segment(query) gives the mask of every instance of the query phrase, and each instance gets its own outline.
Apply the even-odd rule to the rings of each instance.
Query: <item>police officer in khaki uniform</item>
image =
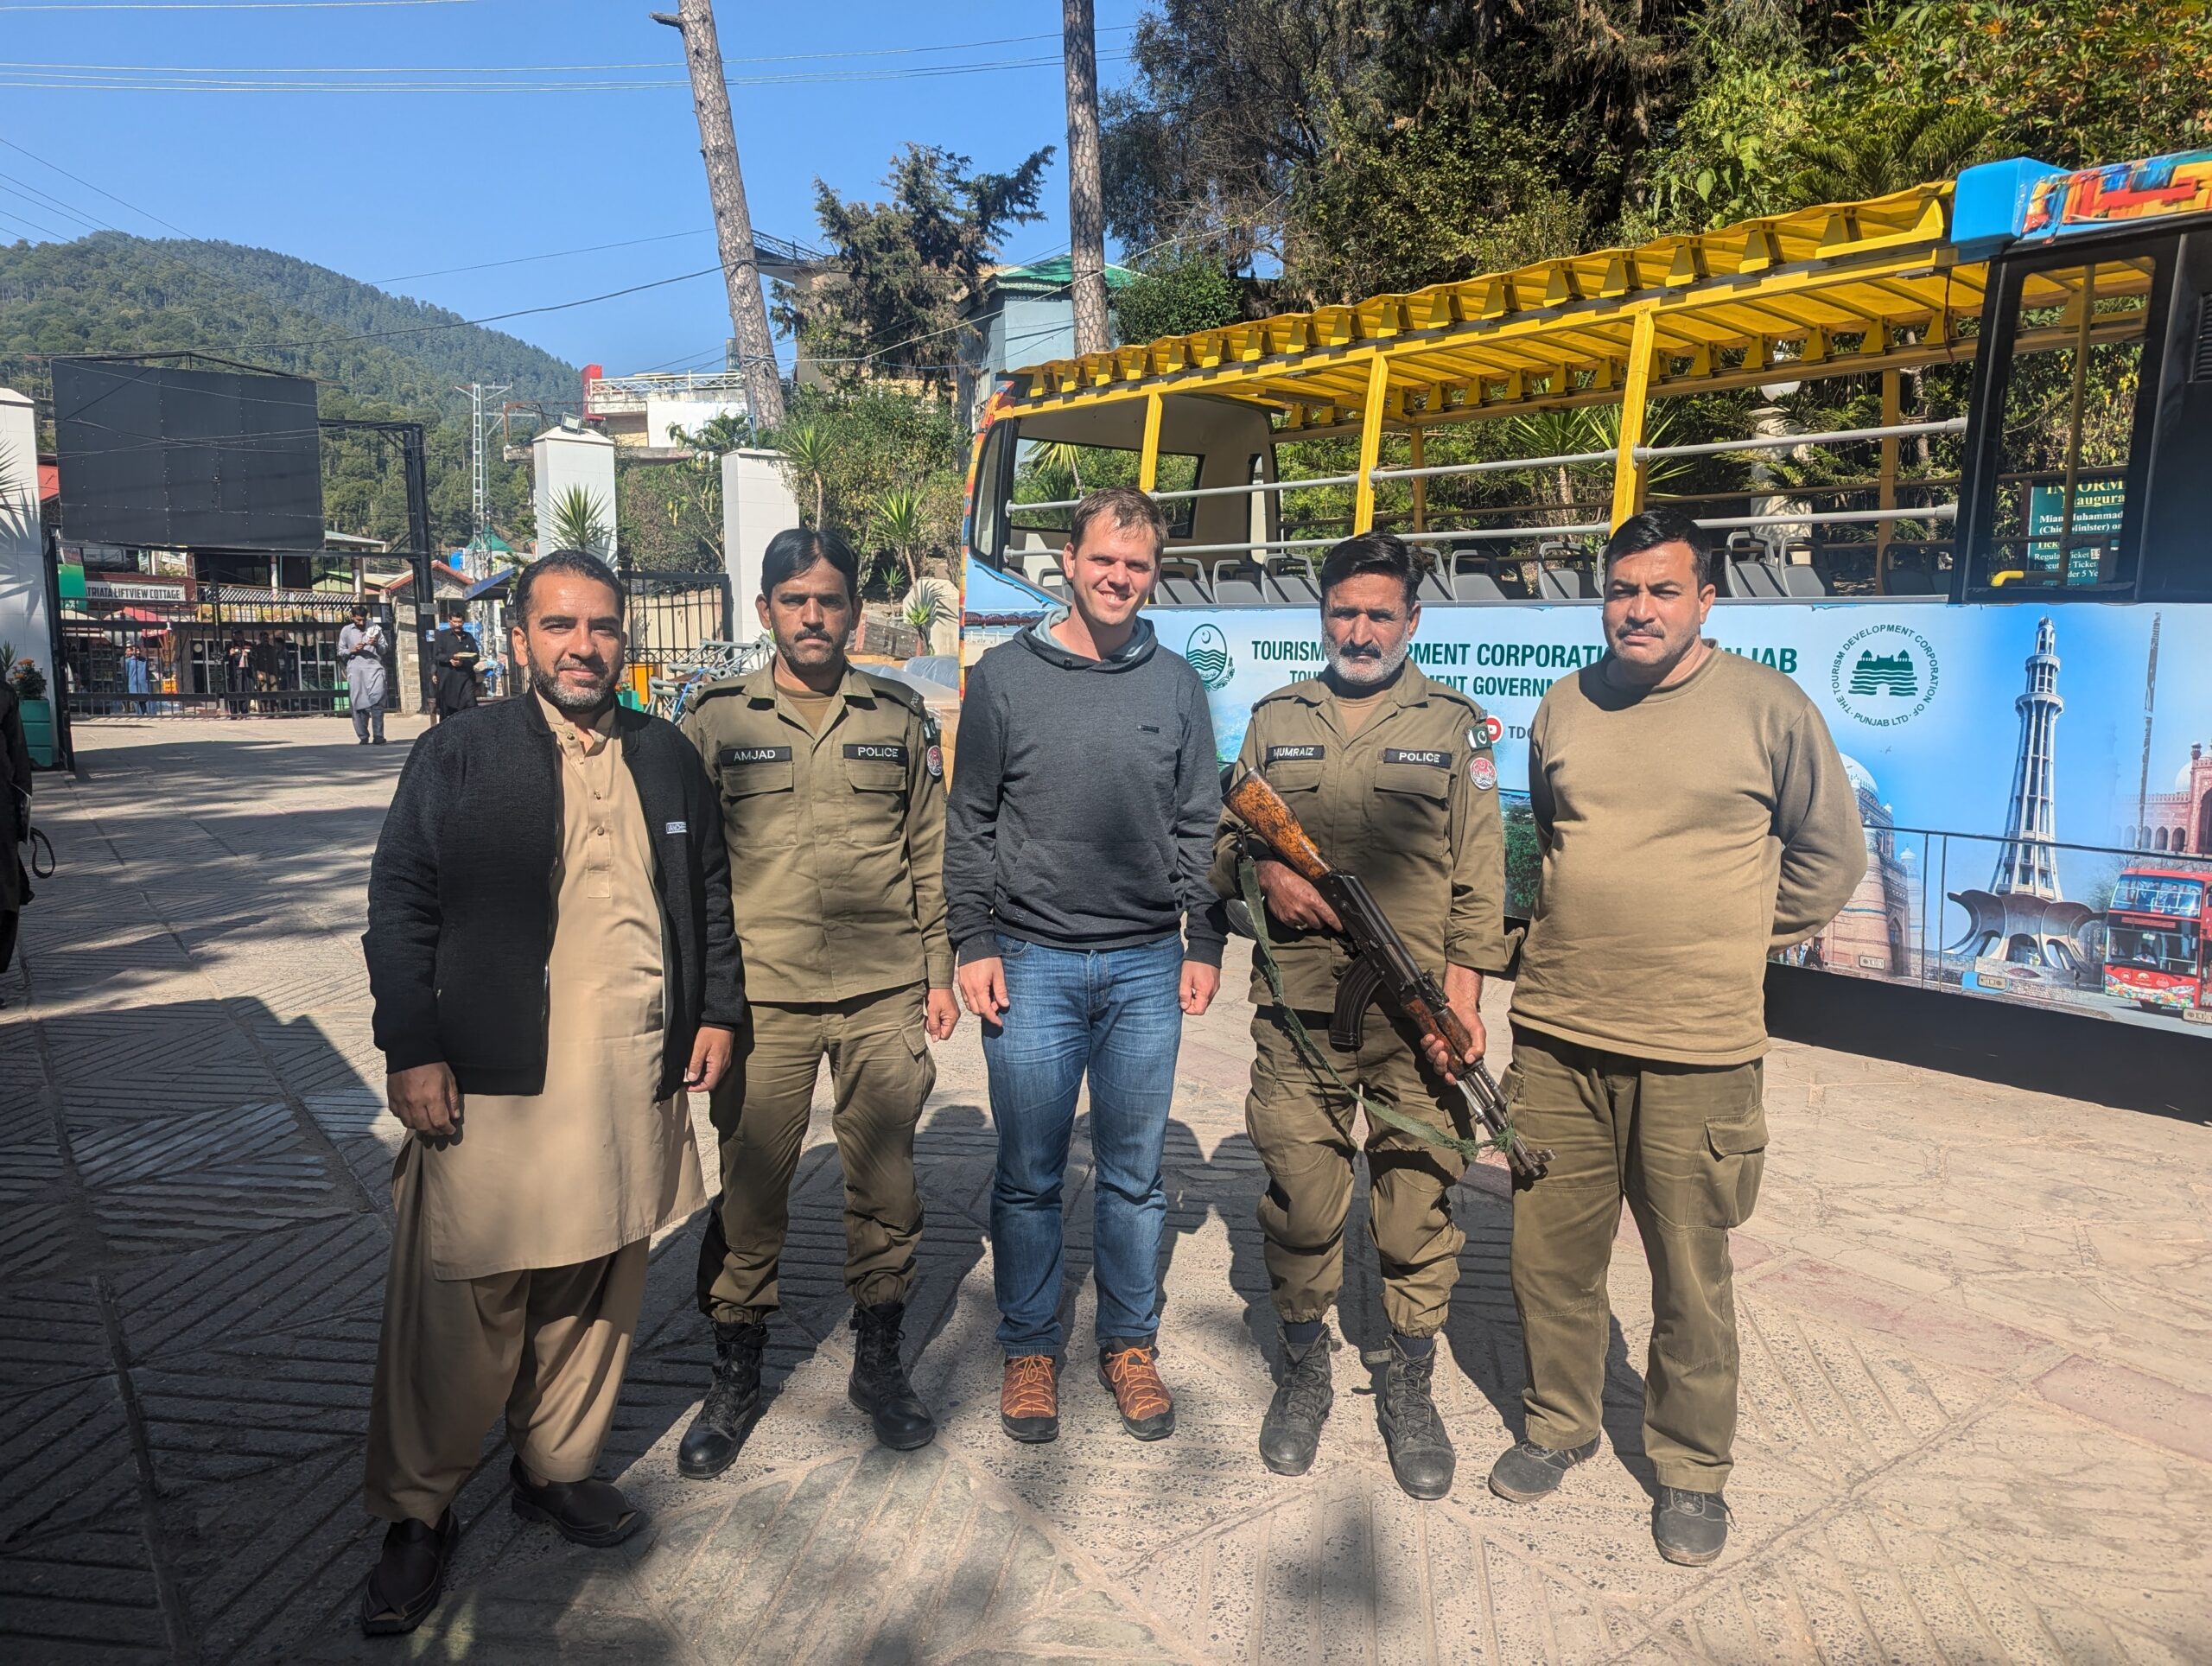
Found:
[[[909,1383],[900,1356],[901,1327],[923,1218],[913,1168],[914,1126],[936,1078],[928,1040],[948,1038],[957,1021],[941,873],[944,830],[944,765],[936,724],[910,687],[849,665],[843,649],[857,610],[858,563],[835,535],[794,528],[773,537],[764,556],[760,618],[775,638],[775,658],[758,671],[709,686],[682,725],[718,784],[753,1018],[741,1069],[712,1099],[723,1189],[702,1243],[698,1296],[717,1339],[714,1383],[677,1456],[684,1475],[710,1477],[733,1462],[760,1407],[760,1365],[788,1220],[788,1191],[804,1141],[821,1060],[830,1062],[836,1135],[845,1181],[846,1283],[855,1302],[855,1355],[848,1393],[886,1446],[905,1451],[930,1442],[936,1425]]]
[[[1473,1052],[1454,1061],[1381,1005],[1370,1011],[1357,1052],[1334,1050],[1325,1033],[1338,982],[1351,963],[1337,917],[1316,891],[1224,818],[1211,876],[1217,892],[1236,895],[1240,858],[1253,857],[1290,1006],[1342,1079],[1423,1122],[1458,1133],[1447,1073],[1481,1056],[1484,1030],[1477,1009],[1484,975],[1504,971],[1503,837],[1488,720],[1474,702],[1426,677],[1408,658],[1419,620],[1418,568],[1404,543],[1373,532],[1336,545],[1320,567],[1325,675],[1280,690],[1255,705],[1238,765],[1273,784],[1329,861],[1360,875],[1424,967],[1441,975],[1447,998],[1476,1040]],[[1302,1474],[1312,1464],[1333,1396],[1325,1317],[1342,1288],[1344,1234],[1361,1135],[1350,1095],[1311,1063],[1256,972],[1254,1060],[1247,1127],[1271,1179],[1258,1210],[1287,1364],[1261,1431],[1262,1458],[1277,1473]],[[1363,1138],[1371,1175],[1370,1230],[1381,1262],[1390,1342],[1378,1412],[1396,1478],[1412,1497],[1440,1498],[1451,1486],[1455,1456],[1430,1398],[1434,1338],[1446,1319],[1463,1236],[1452,1221],[1447,1191],[1465,1167],[1458,1152],[1370,1119]]]

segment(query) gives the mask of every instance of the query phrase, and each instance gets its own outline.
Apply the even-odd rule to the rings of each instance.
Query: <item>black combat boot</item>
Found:
[[[850,1323],[856,1334],[854,1365],[849,1383],[849,1398],[853,1405],[871,1415],[878,1443],[896,1451],[913,1450],[930,1443],[937,1434],[933,1417],[912,1389],[901,1358],[901,1329],[905,1305],[896,1300],[855,1307]]]
[[[1385,1364],[1377,1416],[1395,1475],[1403,1491],[1416,1499],[1434,1500],[1445,1497],[1452,1487],[1456,1457],[1433,1402],[1430,1388],[1436,1358],[1433,1345],[1420,1354],[1406,1351],[1405,1339],[1393,1332],[1388,1350],[1376,1363]]]
[[[1325,1326],[1302,1348],[1284,1339],[1286,1365],[1260,1431],[1259,1448],[1265,1466],[1277,1474],[1297,1477],[1308,1472],[1316,1456],[1320,1432],[1334,1402],[1331,1360],[1335,1341]]]
[[[761,1408],[761,1366],[767,1332],[765,1323],[727,1324],[715,1323],[716,1357],[713,1380],[698,1415],[681,1441],[677,1456],[678,1472],[691,1478],[706,1478],[722,1472],[735,1459]]]
[[[1654,1503],[1653,1523],[1655,1542],[1662,1556],[1673,1563],[1700,1567],[1716,1560],[1726,1546],[1731,1514],[1720,1492],[1705,1492],[1662,1485]]]

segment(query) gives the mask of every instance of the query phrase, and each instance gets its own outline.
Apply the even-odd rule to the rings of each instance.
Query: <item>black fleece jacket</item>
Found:
[[[404,769],[372,863],[365,950],[372,996],[374,1040],[392,1071],[445,1061],[464,1093],[532,1094],[543,1091],[548,1053],[546,969],[556,921],[553,879],[563,841],[562,770],[558,746],[537,699],[525,695],[457,713],[419,737]],[[618,743],[633,778],[657,856],[668,1021],[659,1097],[680,1087],[701,1023],[739,1028],[747,1012],[718,802],[695,750],[666,720],[618,708]]]
[[[1204,684],[1184,658],[1159,646],[1148,621],[1116,656],[1096,662],[1070,652],[1049,634],[1050,620],[988,651],[968,672],[949,802],[944,874],[949,932],[960,963],[997,954],[993,932],[1066,950],[1105,951],[1153,943],[1185,932],[1187,958],[1218,966],[1226,934],[1218,904],[1205,879],[1221,805],[1218,765]]]

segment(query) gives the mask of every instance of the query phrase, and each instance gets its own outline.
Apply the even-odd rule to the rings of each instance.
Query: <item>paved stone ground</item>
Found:
[[[1606,1450],[1538,1510],[1496,1501],[1481,1475],[1518,1427],[1519,1340],[1504,1275],[1509,1217],[1501,1172],[1478,1169],[1456,1199],[1469,1236],[1440,1390],[1463,1465],[1451,1499],[1418,1506],[1391,1484],[1356,1351],[1338,1356],[1338,1408],[1310,1477],[1272,1478],[1253,1451],[1274,1344],[1252,1209],[1261,1178],[1240,1118],[1247,1006],[1230,998],[1186,1037],[1168,1158],[1173,1226],[1163,1355],[1181,1408],[1173,1440],[1132,1443],[1078,1365],[1057,1446],[1020,1449],[998,1433],[985,1201],[991,1143],[972,1022],[947,1047],[921,1139],[928,1211],[916,1376],[946,1423],[937,1446],[901,1458],[877,1451],[846,1404],[835,1154],[818,1120],[803,1168],[768,1412],[740,1465],[712,1484],[677,1480],[671,1454],[703,1385],[704,1326],[688,1306],[691,1228],[659,1244],[639,1351],[607,1466],[657,1513],[656,1530],[618,1553],[577,1553],[512,1517],[497,1438],[461,1503],[467,1533],[454,1587],[434,1622],[406,1644],[363,1644],[350,1621],[375,1542],[356,1485],[387,1230],[385,1176],[398,1129],[383,1112],[358,946],[366,857],[405,745],[357,750],[335,722],[103,724],[84,732],[81,779],[41,780],[38,811],[65,863],[26,918],[28,968],[0,985],[0,1655],[10,1660],[944,1661],[2151,1662],[2212,1661],[2212,1341],[2205,1128],[1798,1046],[1778,1046],[1769,1071],[1773,1154],[1759,1212],[1738,1243],[1745,1362],[1734,1541],[1713,1568],[1678,1570],[1651,1552],[1637,1413],[1649,1283],[1631,1230],[1618,1247]],[[1381,1340],[1370,1260],[1356,1255],[1344,1315],[1355,1345]],[[1071,1186],[1074,1275],[1087,1269],[1088,1154],[1079,1138]],[[1072,1334],[1089,1337],[1091,1297],[1071,1286]]]

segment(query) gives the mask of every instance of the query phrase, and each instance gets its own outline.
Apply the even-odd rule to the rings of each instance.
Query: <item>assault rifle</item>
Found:
[[[1283,799],[1259,773],[1249,772],[1225,793],[1224,804],[1282,862],[1315,887],[1341,920],[1356,957],[1339,984],[1329,1031],[1332,1046],[1340,1052],[1355,1052],[1361,1045],[1366,1011],[1381,992],[1425,1037],[1441,1040],[1454,1061],[1465,1060],[1472,1036],[1449,1005],[1435,978],[1416,963],[1404,942],[1357,875],[1333,868],[1316,848]],[[1542,1177],[1554,1154],[1548,1149],[1529,1148],[1512,1128],[1504,1097],[1483,1062],[1455,1065],[1455,1084],[1493,1144],[1504,1152],[1513,1174],[1524,1183]]]

